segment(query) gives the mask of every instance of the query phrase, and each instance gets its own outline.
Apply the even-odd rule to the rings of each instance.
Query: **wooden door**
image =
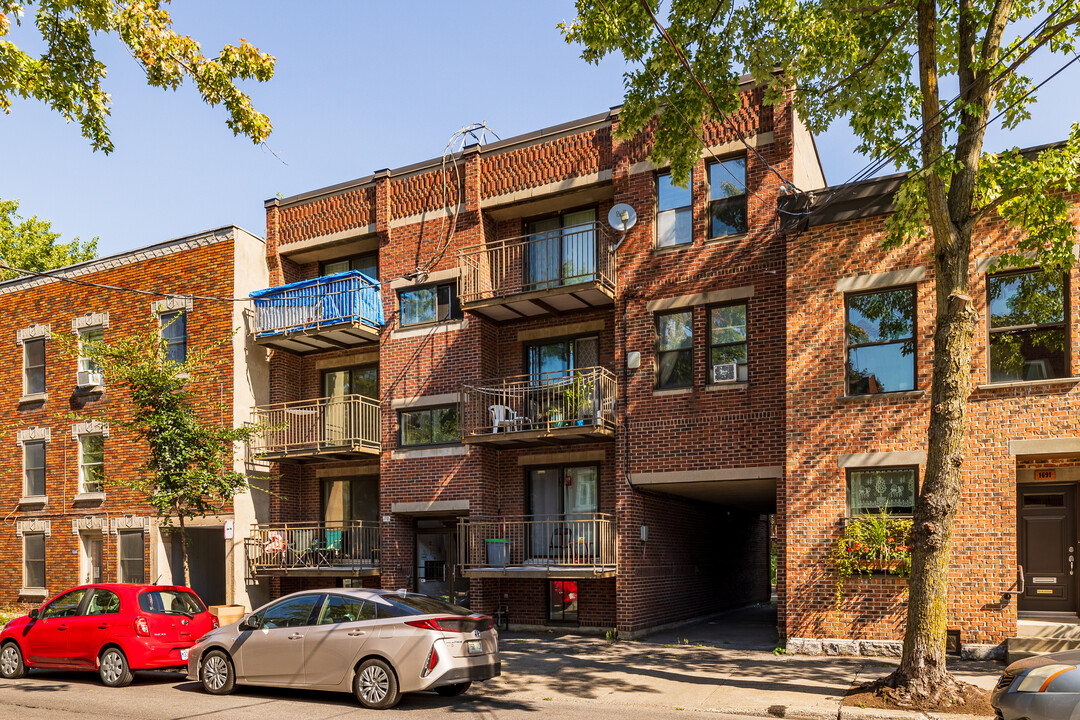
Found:
[[[1024,590],[1019,599],[1018,609],[1022,611],[1076,613],[1076,572],[1075,485],[1023,485],[1018,486],[1019,555],[1024,575]]]

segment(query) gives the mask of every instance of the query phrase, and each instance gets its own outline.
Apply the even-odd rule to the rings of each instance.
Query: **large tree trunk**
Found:
[[[182,560],[184,575],[184,582],[186,587],[191,587],[190,572],[187,542],[188,539],[186,531],[185,520],[183,513],[178,513],[181,537],[182,553]]]

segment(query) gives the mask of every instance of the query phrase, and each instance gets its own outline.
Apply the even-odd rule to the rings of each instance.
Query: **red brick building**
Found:
[[[786,469],[779,520],[783,546],[778,580],[781,628],[791,648],[803,652],[899,654],[906,613],[906,583],[886,573],[848,580],[839,599],[829,554],[847,518],[888,506],[889,512],[908,513],[925,468],[935,307],[934,269],[928,241],[883,251],[884,224],[901,179],[896,176],[831,190],[787,241],[786,339],[787,375]],[[994,259],[1013,247],[1017,232],[996,217],[979,223],[973,237],[970,291],[979,318],[974,337],[963,490],[953,536],[948,625],[967,655],[998,654],[1003,641],[1018,634],[1018,618],[1076,618],[1079,600],[1075,573],[1077,456],[1080,451],[1080,334],[1072,312],[1080,296],[1075,274],[1053,274],[1037,268],[994,270]],[[1072,222],[1080,226],[1080,214],[1073,205]]]
[[[245,303],[204,299],[244,297],[267,282],[263,241],[236,227],[226,227],[59,269],[46,276],[29,276],[0,283],[0,337],[0,405],[4,406],[0,460],[5,476],[0,495],[7,520],[0,531],[0,554],[9,559],[0,566],[0,603],[38,602],[70,586],[86,582],[183,582],[178,540],[159,525],[154,510],[122,483],[140,472],[145,452],[122,428],[78,419],[100,413],[123,417],[126,396],[84,358],[71,358],[58,351],[54,335],[73,333],[88,341],[111,341],[140,328],[158,312],[176,358],[229,337],[234,329],[243,327]],[[192,521],[192,584],[209,603],[260,603],[265,597],[249,596],[243,550],[244,535],[256,518],[255,504],[266,505],[266,497],[244,494],[213,517]],[[240,331],[214,351],[218,363],[212,373],[195,380],[210,398],[221,401],[236,423],[248,420],[251,405],[265,389],[265,353],[251,344],[248,334]],[[101,286],[114,286],[158,294],[143,294]],[[226,526],[236,530],[229,540]],[[236,468],[245,469],[241,455]]]
[[[775,212],[784,176],[806,190],[824,185],[812,140],[788,105],[763,107],[760,92],[746,83],[733,129],[706,126],[704,155],[687,190],[672,186],[667,171],[648,162],[649,133],[625,142],[616,138],[619,109],[495,143],[468,147],[449,161],[439,158],[267,203],[267,259],[272,286],[256,296],[252,328],[256,342],[271,349],[269,402],[254,413],[271,428],[252,450],[273,477],[269,521],[254,527],[248,548],[253,577],[276,593],[331,583],[363,583],[457,599],[523,627],[559,624],[632,633],[769,597],[767,519],[784,495],[785,441],[786,250]],[[608,222],[613,207],[615,225],[632,213],[637,222],[624,231]]]

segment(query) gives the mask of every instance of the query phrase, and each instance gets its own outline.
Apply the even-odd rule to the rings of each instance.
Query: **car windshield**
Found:
[[[205,611],[205,607],[199,598],[192,592],[180,590],[163,590],[145,591],[139,595],[139,604],[141,609],[146,612],[160,614],[171,614],[191,616]]]
[[[463,616],[468,616],[472,614],[470,610],[440,600],[417,594],[382,594],[379,599],[391,606],[393,615],[401,616],[406,615],[441,614]]]

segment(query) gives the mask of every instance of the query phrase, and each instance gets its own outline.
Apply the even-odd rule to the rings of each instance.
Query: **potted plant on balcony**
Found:
[[[847,578],[858,575],[869,577],[876,573],[889,574],[905,577],[910,573],[911,560],[910,549],[911,519],[892,515],[885,508],[878,513],[849,519],[833,546],[831,556],[837,571],[836,599],[838,604],[842,597],[844,582]]]
[[[575,422],[579,425],[585,425],[585,417],[591,417],[594,412],[594,384],[592,380],[585,378],[580,371],[575,371],[573,379],[569,386],[564,392],[564,398],[567,415],[571,422]]]

